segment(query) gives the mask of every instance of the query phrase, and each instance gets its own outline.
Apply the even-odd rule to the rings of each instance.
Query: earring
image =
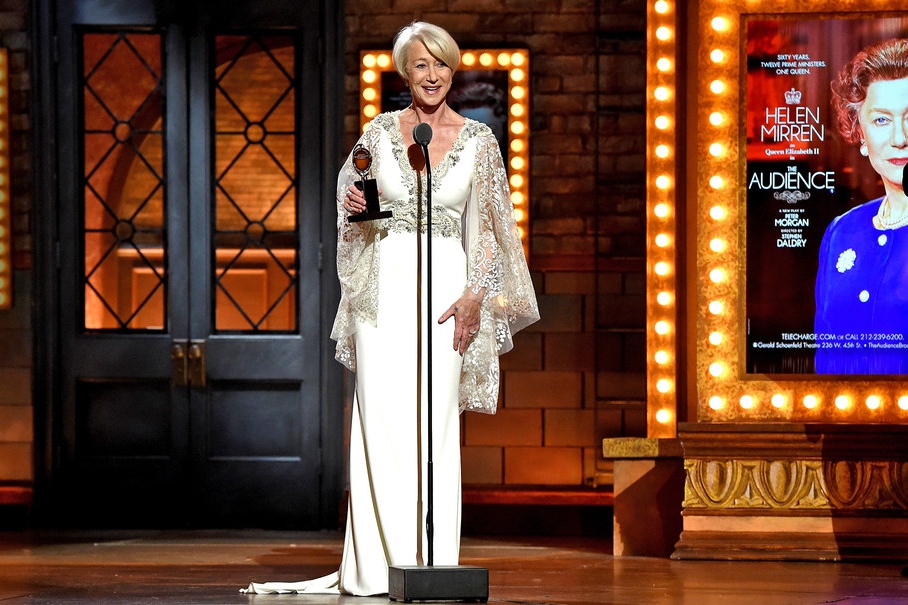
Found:
[[[863,156],[867,157],[868,155],[868,149],[865,140],[861,140],[860,150],[860,154]]]

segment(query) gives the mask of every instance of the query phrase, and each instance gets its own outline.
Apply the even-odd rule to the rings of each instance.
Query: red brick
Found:
[[[490,446],[495,445],[508,446],[521,445],[525,446],[536,445],[542,445],[543,440],[542,421],[542,410],[512,409],[501,409],[495,415],[481,414],[467,414],[465,419],[464,434],[464,446]]]
[[[582,376],[580,372],[558,372],[554,371],[532,372],[513,371],[506,374],[505,387],[505,407],[510,408],[579,408],[582,404]]]
[[[544,425],[545,437],[544,445],[548,447],[553,446],[568,446],[595,447],[597,438],[596,423],[596,410],[557,410],[551,409],[545,411]]]
[[[644,399],[646,394],[645,373],[611,372],[599,372],[597,383],[597,398],[602,399]]]
[[[549,295],[537,295],[537,300],[539,304],[541,318],[537,329],[543,331],[578,332],[582,330],[583,312],[583,297],[574,295]]]
[[[0,442],[9,442],[29,443],[33,441],[33,432],[32,411],[30,406],[14,405],[0,405]]]
[[[505,449],[505,483],[514,485],[525,484],[548,485],[579,485],[583,483],[582,468],[582,448],[554,447],[511,447]]]
[[[545,294],[596,294],[596,274],[592,272],[550,272],[545,275]]]
[[[563,235],[569,233],[583,233],[585,229],[584,219],[577,217],[564,217],[552,219],[534,221],[533,229],[534,233],[545,234],[554,234]]]
[[[32,444],[27,442],[19,443],[0,443],[0,481],[28,481],[33,480],[33,468],[32,453],[33,451]]]
[[[31,368],[0,368],[0,405],[27,406],[31,405]],[[0,431],[2,431],[2,422],[0,422]]]
[[[502,371],[521,370],[542,370],[543,350],[542,342],[543,338],[542,334],[538,332],[522,331],[514,336],[514,349],[500,356],[500,366]]]
[[[461,451],[462,459],[462,483],[467,484],[501,484],[503,480],[503,447],[463,447]]]
[[[595,334],[591,332],[570,332],[566,333],[547,333],[544,340],[545,344],[545,370],[595,370],[596,351]]]

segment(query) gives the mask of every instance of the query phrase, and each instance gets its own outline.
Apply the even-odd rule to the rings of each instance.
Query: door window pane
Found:
[[[166,330],[166,275],[164,170],[163,75],[161,34],[132,32],[85,32],[81,38],[82,61],[81,96],[83,126],[82,131],[83,257],[84,327],[88,330]]]
[[[298,271],[297,179],[296,160],[297,136],[297,105],[294,37],[282,35],[222,35],[215,38],[216,61],[214,83],[214,215],[215,231],[213,235],[215,326],[216,331],[297,331]]]

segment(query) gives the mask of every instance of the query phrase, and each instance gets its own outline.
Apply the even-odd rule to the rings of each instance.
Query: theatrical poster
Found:
[[[834,310],[838,317],[853,318],[854,329],[827,328],[818,306],[826,310],[830,283],[840,284],[853,277],[874,278],[869,256],[885,249],[900,232],[865,229],[868,249],[847,243],[832,261],[820,261],[821,243],[831,222],[854,208],[848,220],[867,209],[860,225],[870,225],[886,193],[886,176],[872,167],[866,144],[859,140],[846,140],[837,124],[831,84],[860,51],[887,41],[908,37],[908,17],[858,18],[812,18],[802,15],[752,16],[746,22],[746,237],[746,373],[751,374],[840,374],[889,375],[907,372],[908,336],[905,320],[894,320],[883,329],[878,319],[872,329],[861,323],[877,302],[879,285],[855,290],[854,300],[843,302]],[[908,306],[895,304],[893,316],[908,315]],[[831,363],[823,360],[826,353],[837,355]]]

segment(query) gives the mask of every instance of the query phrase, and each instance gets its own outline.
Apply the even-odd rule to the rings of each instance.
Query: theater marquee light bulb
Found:
[[[726,246],[724,240],[718,238],[714,238],[709,242],[710,249],[714,252],[719,253],[724,251]]]
[[[716,205],[716,206],[711,207],[709,212],[710,216],[713,220],[721,220],[726,217],[726,213],[725,209],[721,206]]]
[[[715,63],[722,63],[725,59],[725,53],[720,49],[713,49],[710,53],[710,59]]]
[[[873,395],[869,395],[866,400],[866,407],[871,410],[878,410],[881,406],[881,400],[879,396]]]
[[[725,150],[724,146],[719,143],[712,143],[709,147],[709,153],[714,157],[720,157],[724,154]]]
[[[669,356],[667,352],[662,350],[658,350],[654,355],[654,359],[658,364],[662,365],[666,364],[669,360]]]
[[[713,175],[715,176],[710,177],[709,184],[714,189],[720,189],[724,186],[724,181],[722,177],[718,175]]]
[[[715,94],[722,94],[725,90],[725,85],[723,81],[719,80],[713,80],[709,86],[710,90]]]
[[[669,323],[664,320],[660,320],[655,323],[654,328],[655,332],[660,335],[664,335],[668,333],[670,328]]]
[[[670,245],[671,241],[670,236],[664,233],[659,233],[655,238],[655,243],[659,248],[664,248]]]
[[[715,362],[709,365],[709,372],[712,376],[717,377],[721,376],[724,372],[725,368],[720,362]]]
[[[850,405],[850,398],[845,395],[839,395],[835,398],[834,403],[835,407],[839,409],[839,410],[843,410],[847,409]]]
[[[657,411],[655,417],[657,421],[661,424],[666,424],[671,421],[672,417],[672,411],[666,408],[662,408]]]
[[[671,390],[671,381],[667,379],[661,379],[657,381],[656,386],[657,391],[664,394]]]
[[[728,29],[729,23],[724,17],[718,16],[713,18],[711,22],[711,26],[714,30],[719,32],[724,31]]]
[[[11,215],[9,146],[10,132],[9,99],[8,94],[9,90],[8,49],[0,47],[0,310],[12,309],[13,301],[13,278],[12,253],[13,249]]]
[[[815,409],[818,405],[818,398],[814,395],[810,394],[803,397],[803,404],[805,408],[810,409]]]
[[[709,407],[714,410],[721,410],[724,406],[724,399],[718,396],[713,396],[709,398],[708,403]]]
[[[900,409],[904,411],[908,411],[908,396],[902,396],[897,400],[897,404]]]
[[[723,334],[717,331],[713,331],[708,335],[708,340],[712,345],[717,346],[721,344],[723,340]]]
[[[740,398],[739,403],[742,409],[748,410],[753,408],[755,404],[754,398],[750,395],[744,395]]]
[[[783,408],[786,402],[786,397],[781,394],[777,393],[772,395],[771,400],[771,404],[776,408]]]
[[[708,308],[709,312],[714,315],[719,315],[723,313],[724,307],[723,302],[715,300],[708,303]]]
[[[710,114],[709,118],[709,122],[714,126],[719,126],[723,124],[724,118],[722,113],[718,111],[715,111]]]
[[[672,300],[672,295],[668,292],[664,291],[658,293],[656,299],[658,304],[662,306],[668,306]]]

